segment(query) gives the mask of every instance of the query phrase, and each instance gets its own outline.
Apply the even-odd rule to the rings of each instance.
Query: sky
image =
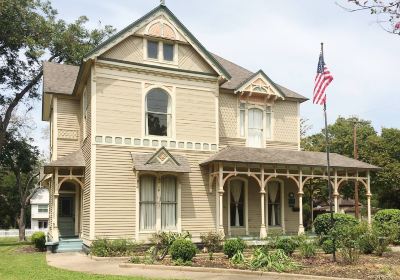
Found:
[[[179,0],[166,0],[166,5],[207,49],[254,72],[261,69],[274,81],[309,98],[312,97],[313,85],[320,49],[320,42],[324,42],[325,61],[335,79],[327,89],[328,122],[332,124],[338,116],[357,116],[363,119],[370,120],[378,132],[384,127],[400,128],[400,37],[386,32],[376,23],[376,19],[367,12],[350,13],[338,6],[335,0],[281,0],[277,1],[265,0],[203,0],[199,1]],[[90,20],[88,27],[96,27],[100,25],[111,25],[119,30],[136,20],[159,4],[159,0],[67,0],[53,0],[52,5],[59,11],[59,17],[69,22],[82,15],[88,16]],[[307,101],[301,105],[301,117],[308,119],[312,128],[309,133],[319,132],[324,124],[322,107]],[[32,118],[37,122],[36,142],[42,150],[48,148],[48,142],[39,135],[47,123],[41,121],[41,103],[37,102]],[[336,0],[341,4],[346,4],[346,0]]]

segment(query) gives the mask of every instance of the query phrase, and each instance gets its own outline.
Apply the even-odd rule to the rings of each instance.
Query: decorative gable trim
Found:
[[[180,166],[180,163],[171,155],[167,149],[163,146],[150,157],[145,164],[152,164],[157,163],[164,164],[168,162],[173,162],[175,165]]]
[[[125,39],[129,36],[132,35],[145,25],[149,24],[153,17],[162,14],[173,23],[176,27],[182,31],[182,33],[180,32],[189,43],[200,55],[223,79],[228,80],[232,78],[227,71],[223,67],[205,48],[190,32],[178,19],[166,6],[160,5],[151,11],[141,18],[137,20],[108,39],[101,44],[90,52],[84,57],[84,62],[90,59],[94,59],[99,56]]]
[[[236,93],[244,93],[246,92],[251,94],[255,93],[268,96],[274,96],[275,99],[280,98],[284,100],[286,97],[280,88],[276,86],[274,82],[261,70],[260,70],[246,80],[241,83],[234,91]]]

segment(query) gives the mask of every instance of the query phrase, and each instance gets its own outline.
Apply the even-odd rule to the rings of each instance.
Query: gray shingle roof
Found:
[[[186,173],[190,172],[190,164],[184,156],[178,155],[172,155],[175,160],[178,164],[170,160],[163,164],[159,162],[155,161],[148,163],[149,159],[153,157],[154,153],[136,153],[132,152],[131,154],[134,168],[134,170],[139,171],[146,171],[167,172]]]
[[[72,95],[75,85],[79,70],[78,66],[54,63],[55,62],[43,62],[43,91],[46,93],[52,93]]]
[[[203,165],[213,162],[225,162],[248,163],[278,164],[287,165],[322,167],[326,166],[326,153],[320,152],[299,151],[283,150],[258,148],[240,147],[228,146],[205,161],[200,164]],[[369,170],[378,170],[379,167],[334,153],[330,154],[331,167],[339,167],[360,169]]]
[[[255,73],[252,72],[238,65],[219,56],[214,54],[212,54],[215,58],[228,72],[232,78],[228,81],[222,84],[221,88],[225,89],[234,90],[237,88],[247,80],[252,77]],[[303,101],[309,100],[307,98],[291,90],[278,84],[274,83],[283,93],[286,97],[290,98],[299,99]]]
[[[57,167],[85,167],[85,162],[83,154],[81,149],[80,149],[75,152],[69,154],[56,160],[49,163],[44,166],[44,173],[47,174],[51,173],[54,168]]]

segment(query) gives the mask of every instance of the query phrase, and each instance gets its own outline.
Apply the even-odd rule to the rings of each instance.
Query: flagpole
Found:
[[[334,225],[333,208],[332,206],[333,202],[332,197],[332,188],[330,172],[330,150],[329,141],[328,130],[327,117],[327,113],[326,98],[324,101],[324,105],[323,109],[324,111],[325,131],[326,148],[327,164],[327,169],[328,181],[327,185],[329,193],[329,197],[330,215],[331,228],[333,229]],[[333,261],[336,262],[336,249],[335,238],[333,235]],[[321,41],[321,48],[322,58],[323,56],[323,44]]]

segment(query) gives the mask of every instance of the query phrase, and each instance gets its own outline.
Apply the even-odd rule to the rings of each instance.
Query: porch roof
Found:
[[[85,162],[83,154],[81,149],[80,149],[76,151],[58,159],[49,163],[49,164],[44,165],[44,173],[47,174],[51,173],[55,167],[85,167]]]
[[[189,163],[185,157],[180,155],[173,155],[167,151],[168,150],[163,147],[155,153],[131,153],[133,163],[133,167],[135,171],[144,171],[165,172],[184,173],[188,173],[191,171]],[[160,157],[159,156],[160,154],[164,154]]]
[[[229,146],[204,161],[200,165],[206,165],[213,162],[226,162],[241,163],[264,164],[276,164],[302,166],[319,167],[325,167],[327,163],[326,157],[326,153],[320,152],[299,151],[257,148]],[[342,168],[347,168],[365,170],[379,170],[380,168],[376,166],[350,158],[334,153],[330,153],[330,163],[331,167]]]

